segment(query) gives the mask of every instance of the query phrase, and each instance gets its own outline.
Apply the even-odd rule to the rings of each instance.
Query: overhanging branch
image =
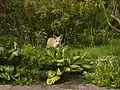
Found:
[[[111,15],[111,19],[112,18],[117,21],[120,26],[120,19],[116,17],[113,15]]]
[[[102,1],[101,0],[101,5],[103,9],[105,16],[107,20],[108,25],[113,29],[118,32],[120,33],[120,30],[113,26],[110,22],[108,18],[108,16],[106,10]]]

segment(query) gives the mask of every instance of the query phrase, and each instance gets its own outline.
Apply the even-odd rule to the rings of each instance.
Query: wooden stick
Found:
[[[110,15],[111,17],[112,18],[118,22],[120,26],[120,19],[113,15]]]

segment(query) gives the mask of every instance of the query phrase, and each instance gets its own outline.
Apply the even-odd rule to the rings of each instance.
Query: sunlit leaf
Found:
[[[78,65],[70,65],[71,71],[72,72],[79,72],[83,70],[83,68],[82,68]]]
[[[17,44],[14,40],[14,49],[17,49]]]
[[[4,66],[3,69],[4,67],[4,71],[10,74],[12,74],[14,71],[14,67],[12,66]]]
[[[87,69],[91,69],[93,67],[90,65],[82,65],[82,67]]]
[[[78,65],[70,65],[71,68],[80,68],[80,66]]]
[[[55,77],[49,78],[47,79],[47,83],[48,85],[52,85],[53,84],[61,78],[60,76],[53,76]]]
[[[8,73],[0,73],[0,78],[7,79],[5,80],[10,80],[10,77]]]
[[[56,72],[51,70],[50,69],[47,73],[48,78],[51,78],[55,76],[56,74]]]
[[[11,53],[15,51],[17,49],[14,48],[9,50],[8,49],[8,53]]]
[[[80,60],[80,56],[76,56],[72,57],[71,65],[72,64],[73,64]]]
[[[64,67],[64,71],[66,72],[70,72],[72,70],[68,67]]]
[[[62,75],[62,72],[58,67],[57,71],[57,75],[60,75],[58,76]]]

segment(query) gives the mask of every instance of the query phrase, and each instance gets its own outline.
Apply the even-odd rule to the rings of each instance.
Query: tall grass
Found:
[[[87,53],[86,56],[86,58],[92,58],[96,59],[101,56],[108,56],[109,55],[120,56],[120,39],[114,39],[110,41],[107,45],[103,45],[99,46],[89,47],[79,48],[69,47],[70,49],[69,53],[70,51],[71,53],[72,54],[77,54],[84,55],[82,54]]]

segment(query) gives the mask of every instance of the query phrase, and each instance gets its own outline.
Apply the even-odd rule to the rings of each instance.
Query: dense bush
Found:
[[[104,15],[104,13],[101,7],[100,6],[99,0],[98,1],[82,2],[83,1],[65,0],[60,1],[58,0],[31,0],[24,0],[18,1],[20,0],[13,1],[15,0],[9,0],[8,5],[7,15],[5,18],[1,18],[1,35],[5,35],[9,37],[12,35],[18,38],[20,42],[18,43],[30,43],[35,45],[44,46],[46,41],[46,38],[52,36],[53,34],[57,34],[58,35],[62,33],[64,37],[63,43],[64,42],[68,44],[72,44],[78,46],[81,44],[85,46],[94,45],[106,44],[109,39],[109,37],[114,36],[107,24],[106,19]],[[108,10],[110,14],[112,11],[112,7],[114,6],[111,0],[107,10]]]
[[[26,75],[27,73],[29,77],[28,79],[32,78],[36,81],[37,79],[38,81],[41,76],[41,73],[39,72],[43,71],[48,73],[45,73],[44,77],[44,79],[46,75],[47,79],[47,84],[49,85],[53,84],[60,79],[63,74],[66,73],[71,73],[75,72],[73,73],[79,72],[79,73],[81,72],[82,74],[83,70],[90,69],[93,67],[89,65],[91,61],[92,60],[87,61],[89,60],[84,60],[85,54],[82,56],[79,55],[81,54],[76,55],[72,54],[73,53],[68,51],[71,50],[67,47],[62,47],[58,50],[53,49],[55,48],[46,49],[33,47],[30,45],[25,45],[24,47],[23,56],[24,56],[27,58],[22,61],[23,62],[22,65],[24,67],[21,67],[25,70],[24,74]],[[34,72],[32,71],[35,70]]]

